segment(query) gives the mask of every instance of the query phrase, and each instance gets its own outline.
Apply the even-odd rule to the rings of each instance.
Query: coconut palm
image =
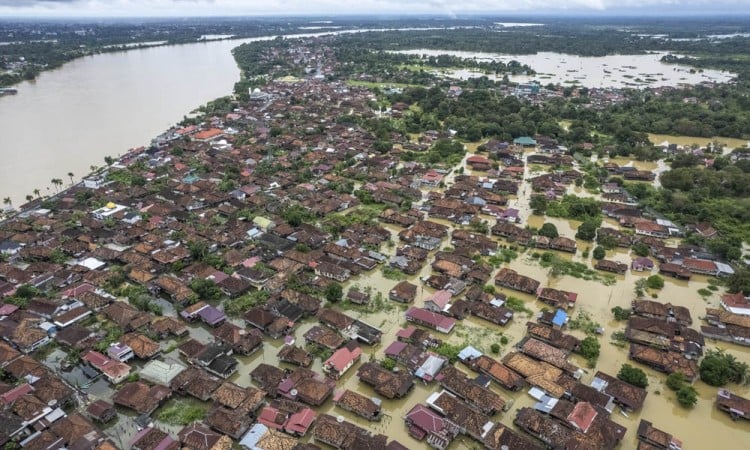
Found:
[[[7,197],[3,199],[3,202],[5,205],[12,206],[12,201],[10,197]]]
[[[37,196],[37,198],[41,198],[41,193],[39,189],[37,188],[36,188],[33,190],[33,194]]]
[[[51,183],[55,186],[57,191],[59,192],[60,188],[61,185],[63,184],[62,179],[57,178],[53,178],[51,181]]]
[[[70,179],[71,185],[75,184],[74,183],[74,173],[72,172],[68,172],[67,175]]]
[[[26,197],[25,197],[27,201],[27,202],[31,202],[32,201],[34,197],[31,195],[26,195]],[[39,191],[37,190],[39,189],[35,190],[35,191]]]

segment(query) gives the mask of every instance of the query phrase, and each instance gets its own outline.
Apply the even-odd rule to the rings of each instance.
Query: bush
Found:
[[[600,344],[596,338],[592,336],[589,336],[581,341],[580,348],[580,354],[588,360],[595,360],[599,357],[600,351]]]
[[[697,402],[697,394],[696,390],[693,386],[685,385],[678,391],[676,396],[678,401],[681,406],[688,408],[692,408]]]
[[[544,223],[538,232],[539,235],[547,237],[551,239],[555,238],[559,236],[558,231],[555,225],[551,223]]]
[[[628,320],[632,312],[630,309],[624,309],[621,307],[617,306],[611,309],[611,310],[616,320],[621,321]]]
[[[500,339],[500,343],[503,345],[507,345],[509,341],[509,340],[506,335],[505,337],[503,334]]]
[[[598,228],[601,222],[596,220],[587,219],[579,226],[575,238],[583,240],[590,241],[594,240]]]
[[[396,361],[393,359],[389,357],[385,357],[384,359],[380,361],[380,365],[385,369],[389,370],[393,370],[394,369],[396,365]]]
[[[667,377],[666,382],[666,386],[670,389],[674,391],[679,391],[683,386],[687,384],[687,378],[683,373],[679,372],[674,372]]]
[[[628,383],[638,387],[645,388],[648,386],[648,380],[646,375],[644,371],[639,368],[630,365],[626,363],[627,364],[623,364],[620,370],[617,375],[617,378]]]
[[[199,421],[203,419],[205,415],[205,409],[199,406],[192,406],[179,402],[175,402],[174,404],[161,410],[156,418],[161,421],[171,425],[188,425],[196,421]]]
[[[641,243],[637,243],[632,246],[632,248],[634,253],[638,256],[645,257],[649,255],[650,251],[649,247],[645,244]]]
[[[325,296],[328,301],[332,303],[337,303],[342,299],[343,295],[343,288],[339,283],[333,282],[326,286],[325,291]]]
[[[500,351],[500,345],[496,343],[493,343],[491,346],[491,352],[495,354],[498,354]]]
[[[593,258],[596,259],[603,259],[606,255],[606,250],[601,246],[597,246],[593,251]]]
[[[734,356],[719,349],[714,349],[707,352],[699,367],[700,378],[709,385],[714,386],[722,386],[730,382],[741,383],[747,380],[750,374],[750,370],[747,363],[737,360]]]
[[[650,275],[646,280],[646,286],[650,289],[662,289],[664,286],[664,280],[661,276],[657,275]]]

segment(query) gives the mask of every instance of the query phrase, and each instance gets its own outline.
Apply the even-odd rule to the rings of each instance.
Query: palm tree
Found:
[[[27,202],[31,202],[33,200],[33,196],[31,195],[26,195],[26,197],[25,197],[27,201]],[[36,192],[38,192],[38,189],[35,189]]]
[[[74,183],[73,176],[74,178],[74,173],[72,172],[68,172],[67,174],[70,179],[71,183],[72,186]]]
[[[37,196],[39,199],[41,196],[40,189],[36,188],[33,190],[33,194]]]
[[[91,165],[90,168],[90,170],[92,173],[97,171],[98,167],[95,165]]]
[[[61,179],[57,178],[54,178],[50,180],[52,184],[55,185],[57,191],[59,192],[60,187],[63,183]]]
[[[5,205],[12,206],[12,201],[10,197],[7,197],[3,199],[3,202]]]

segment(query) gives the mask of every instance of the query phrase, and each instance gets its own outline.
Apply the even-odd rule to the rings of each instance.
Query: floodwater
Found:
[[[735,148],[746,147],[750,146],[750,140],[746,140],[734,138],[722,137],[713,137],[709,138],[705,137],[680,136],[676,135],[652,134],[648,134],[649,140],[654,144],[658,145],[666,142],[683,146],[688,146],[696,144],[703,147],[716,141],[725,146],[725,152],[729,152]]]
[[[537,73],[533,76],[521,75],[508,75],[509,80],[516,82],[528,82],[533,80],[545,85],[549,83],[578,85],[591,88],[610,88],[675,86],[681,84],[697,84],[703,82],[726,82],[737,76],[730,72],[715,70],[692,71],[690,66],[663,63],[659,60],[667,52],[656,52],[640,55],[610,55],[599,57],[588,57],[550,52],[541,52],[529,55],[521,55],[443,50],[414,49],[396,52],[405,54],[435,56],[447,54],[484,61],[498,61],[509,62],[514,60],[529,66]],[[502,79],[504,75],[486,74],[480,71],[463,69],[441,71],[441,73],[460,79],[475,78],[483,76],[496,80]]]

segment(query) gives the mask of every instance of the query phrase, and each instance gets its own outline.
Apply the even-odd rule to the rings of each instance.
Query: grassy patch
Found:
[[[616,277],[611,274],[601,274],[590,268],[585,264],[566,260],[551,252],[544,252],[539,259],[541,266],[549,269],[549,276],[556,277],[567,275],[586,280],[596,281],[608,286],[613,285],[616,281]]]
[[[180,425],[184,426],[203,419],[205,416],[207,407],[192,405],[178,401],[162,409],[157,416],[159,421],[172,425]]]
[[[533,311],[528,308],[523,300],[515,297],[510,296],[506,298],[505,306],[515,312],[523,312],[529,315],[533,315]]]

